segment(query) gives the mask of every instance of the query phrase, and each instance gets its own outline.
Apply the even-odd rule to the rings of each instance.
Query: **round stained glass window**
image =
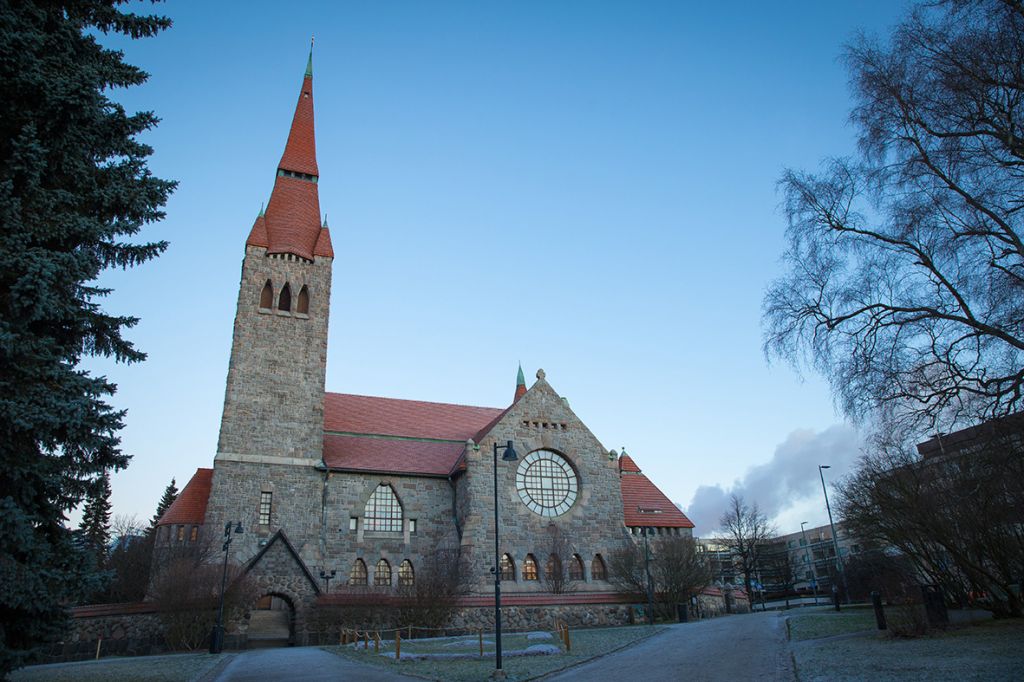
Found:
[[[537,450],[525,456],[518,466],[516,474],[516,487],[522,501],[531,511],[546,517],[558,516],[569,510],[575,502],[578,494],[578,483],[576,475],[570,464],[557,453],[546,450]]]

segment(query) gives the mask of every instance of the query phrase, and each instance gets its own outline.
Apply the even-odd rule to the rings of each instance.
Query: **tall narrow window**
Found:
[[[273,493],[265,491],[260,493],[259,514],[259,525],[269,525],[271,520],[272,494]]]
[[[536,560],[532,554],[528,554],[524,560],[522,568],[522,579],[525,581],[534,581],[538,580],[538,576]]]
[[[371,495],[366,505],[364,517],[364,530],[370,532],[380,531],[391,532],[402,532],[402,508],[391,486],[384,484],[380,484]]]
[[[605,565],[603,559],[600,554],[596,554],[592,561],[591,570],[591,576],[592,580],[606,580],[606,574],[607,576]]]
[[[582,560],[578,554],[574,554],[570,560],[569,575],[570,580],[579,581],[584,580],[584,568]]]
[[[184,525],[178,525],[177,528],[177,537],[176,535],[177,542],[182,542],[184,539]]]
[[[198,538],[199,526],[193,525],[191,528],[189,541],[195,543]]]
[[[390,586],[391,584],[392,573],[390,565],[386,560],[382,558],[377,563],[375,568],[374,581],[374,586]]]
[[[502,581],[515,581],[515,565],[513,560],[510,555],[507,553],[502,555],[500,562],[500,576]]]
[[[278,310],[285,311],[291,311],[291,293],[289,284],[286,282],[280,293],[278,304]]]
[[[410,561],[407,559],[400,564],[398,573],[399,579],[399,586],[414,586],[414,572],[413,567]]]
[[[271,282],[268,278],[261,292],[259,306],[262,309],[268,310],[272,308],[273,302],[273,287]]]
[[[553,553],[548,556],[548,558],[545,569],[548,579],[560,579],[562,572],[562,563],[560,557]]]
[[[309,306],[309,295],[307,286],[304,285],[300,291],[297,300],[296,313],[308,314]]]
[[[357,558],[353,565],[350,573],[349,582],[349,586],[366,586],[368,575],[366,564],[361,558]]]

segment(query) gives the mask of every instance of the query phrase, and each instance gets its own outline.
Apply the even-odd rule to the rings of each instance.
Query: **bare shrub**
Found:
[[[154,580],[151,591],[164,631],[164,635],[169,647],[176,650],[195,650],[205,646],[217,618],[223,572],[223,567],[213,564],[195,565],[190,559],[179,559],[164,567]],[[224,594],[224,623],[240,618],[255,599],[255,589],[237,566],[229,565],[227,569],[226,588]]]
[[[574,591],[576,585],[570,578],[568,568],[574,553],[573,545],[557,526],[553,523],[548,526],[549,539],[547,547],[548,551],[543,578],[544,583],[548,591],[555,594],[561,594]]]
[[[906,638],[919,637],[927,633],[928,627],[927,615],[923,604],[911,598],[907,597],[900,600],[895,604],[886,608],[887,629],[891,637]]]
[[[458,599],[468,592],[470,583],[470,569],[458,549],[440,549],[429,555],[416,571],[412,585],[398,587],[399,603],[396,621],[401,626],[413,625],[428,628],[441,628],[450,621],[457,607]]]

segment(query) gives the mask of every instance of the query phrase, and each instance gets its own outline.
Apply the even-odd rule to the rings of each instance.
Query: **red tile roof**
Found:
[[[212,485],[213,469],[199,468],[185,487],[181,491],[176,499],[160,518],[157,526],[178,524],[191,525],[198,525],[204,523],[208,500]]]
[[[247,245],[266,247],[269,253],[289,253],[311,260],[316,256],[333,257],[329,234],[322,228],[317,186],[318,168],[316,163],[312,87],[312,77],[308,74],[304,79],[284,152],[278,167],[278,172],[265,216],[257,218],[247,240]],[[294,177],[295,173],[304,177]]]
[[[504,412],[502,408],[494,408],[334,393],[326,393],[324,405],[324,431],[413,437],[463,442],[477,435],[479,431]]]
[[[312,75],[305,75],[301,88],[286,146],[278,167],[282,169],[315,176],[319,175],[316,158],[312,79]]]
[[[624,518],[626,527],[638,527],[642,526],[692,528],[695,526],[642,472],[629,455],[624,455],[620,460],[620,483],[624,509]]]
[[[640,473],[641,471],[634,461],[630,456],[623,454],[619,459],[619,466],[620,472],[627,472]]]
[[[269,253],[292,253],[312,261],[322,231],[317,184],[306,180],[282,175],[278,175],[266,211],[265,219],[267,243],[258,245],[267,247]]]
[[[408,474],[446,476],[451,472],[465,446],[462,442],[423,441],[389,438],[324,434],[324,464],[333,469],[387,472],[398,474]]]

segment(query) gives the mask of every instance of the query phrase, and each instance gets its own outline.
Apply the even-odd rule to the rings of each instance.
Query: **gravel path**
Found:
[[[795,680],[794,673],[786,639],[784,619],[774,612],[727,616],[698,622],[673,625],[664,632],[625,650],[602,657],[546,679],[551,682],[582,680],[589,682],[621,682],[625,680],[640,680],[648,682],[685,680],[694,681]]]
[[[352,661],[326,652],[316,647],[294,647],[248,651],[236,655],[215,680],[219,682],[248,682],[282,680],[301,682],[335,682],[339,680],[350,680],[362,682],[423,682],[419,679],[396,674],[381,668]]]

